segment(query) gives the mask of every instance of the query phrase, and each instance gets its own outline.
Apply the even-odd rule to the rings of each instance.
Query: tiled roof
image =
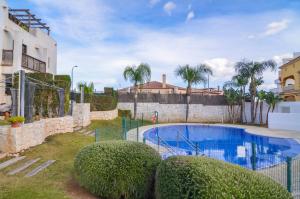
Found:
[[[184,89],[186,88],[179,87],[174,85],[168,84],[167,83],[165,88],[163,88],[163,83],[161,82],[155,81],[151,81],[140,85],[139,86],[140,89],[173,89],[178,88],[179,90]],[[128,87],[130,88],[126,88],[120,89],[121,91],[124,90],[133,89],[133,87]]]

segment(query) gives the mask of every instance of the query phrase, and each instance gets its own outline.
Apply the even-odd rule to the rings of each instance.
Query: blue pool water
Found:
[[[239,165],[249,169],[260,169],[269,167],[286,161],[288,157],[294,157],[300,153],[300,145],[296,140],[292,139],[277,138],[261,136],[248,133],[243,129],[226,127],[203,125],[171,125],[150,129],[143,134],[145,139],[156,144],[159,142],[159,144],[170,150],[163,155],[165,158],[171,155],[203,155]]]

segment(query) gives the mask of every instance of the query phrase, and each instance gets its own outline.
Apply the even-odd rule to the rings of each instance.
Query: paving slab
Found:
[[[25,159],[25,156],[19,156],[21,157],[17,157],[9,160],[0,164],[0,170],[1,170],[7,167],[12,165],[21,160]]]
[[[40,172],[45,169],[56,161],[57,160],[48,160],[48,161],[37,167],[31,171],[32,172],[27,173],[25,177],[30,177],[34,176]]]
[[[36,159],[27,161],[25,164],[18,168],[16,168],[16,169],[9,172],[8,175],[14,175],[26,169],[32,165],[40,160],[40,158],[38,158]]]

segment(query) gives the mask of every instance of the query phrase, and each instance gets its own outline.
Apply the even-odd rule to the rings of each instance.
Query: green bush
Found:
[[[129,118],[132,116],[131,113],[131,111],[129,110],[120,110],[119,108],[118,112],[118,116],[120,117],[124,117],[122,116]]]
[[[10,124],[19,123],[23,123],[25,120],[25,118],[21,116],[13,116],[15,117],[10,117],[8,120],[8,122],[12,123]]]
[[[141,143],[121,141],[110,141],[108,142],[100,142],[86,147],[81,150],[76,157],[74,165],[78,180],[80,184],[92,193],[102,198],[115,199],[143,199],[152,198],[153,194],[155,171],[161,160],[159,155],[155,150],[148,146]]]
[[[292,197],[285,188],[280,185],[269,178],[262,175],[235,165],[204,157],[182,157],[172,157],[162,162],[157,169],[156,180],[156,199],[291,199]]]

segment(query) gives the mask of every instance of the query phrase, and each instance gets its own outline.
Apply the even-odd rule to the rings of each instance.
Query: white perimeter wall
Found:
[[[295,131],[299,131],[300,134],[300,113],[270,113],[269,116],[269,128],[272,129],[290,130]]]
[[[138,118],[141,118],[143,113],[145,120],[151,120],[154,111],[158,111],[159,115],[159,122],[185,122],[186,114],[186,104],[170,104],[148,103],[138,103],[137,112]],[[226,106],[205,106],[201,104],[191,104],[189,114],[189,122],[229,122],[228,107]],[[133,103],[118,103],[118,109],[125,110],[130,110],[133,114]],[[237,111],[240,110],[236,108]],[[239,115],[239,112],[236,113]]]

